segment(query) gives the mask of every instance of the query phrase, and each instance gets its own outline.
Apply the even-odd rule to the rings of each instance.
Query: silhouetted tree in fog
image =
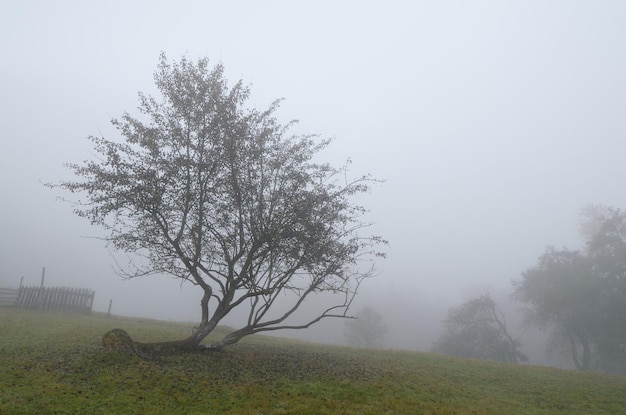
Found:
[[[357,347],[374,348],[383,346],[384,340],[387,329],[382,317],[373,307],[366,306],[358,312],[357,317],[346,321],[346,329],[345,334],[349,345]]]
[[[586,239],[585,249],[578,251],[548,248],[537,264],[522,274],[522,280],[514,281],[515,297],[527,305],[526,313],[528,321],[551,333],[554,344],[566,345],[576,367],[581,370],[597,369],[626,374],[626,214],[618,209],[600,206],[590,206],[584,210],[581,223],[581,232]]]
[[[122,271],[128,278],[152,274],[168,274],[198,287],[201,293],[199,325],[189,338],[169,345],[171,349],[194,349],[235,308],[246,310],[247,316],[240,328],[207,347],[219,349],[251,334],[286,328],[301,329],[327,317],[344,317],[361,281],[371,274],[373,257],[380,255],[375,246],[385,242],[375,236],[361,233],[369,224],[363,221],[364,208],[351,202],[351,197],[366,192],[374,180],[368,176],[349,179],[346,166],[339,168],[313,160],[330,142],[310,136],[287,135],[291,124],[281,125],[273,115],[280,105],[278,100],[262,111],[245,107],[250,91],[241,81],[229,87],[221,65],[210,68],[207,58],[192,62],[185,58],[171,64],[162,53],[154,79],[163,99],[139,94],[139,118],[126,113],[112,121],[122,139],[90,137],[97,157],[82,164],[69,164],[77,179],[53,185],[80,195],[74,212],[108,231],[107,243],[114,248],[142,258]],[[332,296],[336,301],[315,314],[294,319],[301,304],[314,296]],[[148,285],[143,294],[150,296]]]
[[[473,299],[457,307],[450,310],[444,323],[444,332],[433,347],[433,351],[460,357],[477,358],[516,363],[522,361],[527,361],[527,357],[518,350],[520,343],[518,339],[514,339],[508,332],[504,315],[499,310],[495,302],[487,294],[477,298]]]
[[[584,209],[581,227],[581,232],[586,238],[585,254],[593,264],[593,272],[599,283],[601,295],[599,302],[601,317],[598,329],[599,335],[596,341],[599,359],[599,368],[605,371],[626,375],[626,213],[619,209],[598,205],[592,205]]]
[[[591,369],[592,352],[599,312],[597,286],[591,277],[591,264],[579,251],[559,250],[548,248],[545,254],[539,258],[537,265],[522,274],[523,279],[515,284],[514,297],[527,304],[526,316],[528,321],[541,329],[551,331],[553,345],[568,344],[572,359],[578,369],[585,370]]]

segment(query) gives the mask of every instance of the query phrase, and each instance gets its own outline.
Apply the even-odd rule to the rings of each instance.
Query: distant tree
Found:
[[[514,282],[514,296],[527,305],[526,314],[528,321],[540,328],[549,331],[554,344],[567,346],[575,367],[581,370],[599,369],[613,372],[617,371],[626,372],[626,215],[618,209],[600,206],[591,206],[583,210],[581,232],[586,240],[585,249],[578,251],[549,248],[539,259],[537,264],[522,274],[522,279]]]
[[[346,321],[346,329],[345,333],[348,344],[355,347],[373,348],[377,348],[382,346],[384,342],[384,338],[387,331],[387,328],[383,321],[382,316],[372,307],[366,306],[357,313],[356,319],[351,319]]]
[[[433,351],[460,357],[484,359],[515,363],[528,360],[526,356],[518,350],[520,343],[518,339],[514,339],[508,332],[505,317],[488,293],[469,301],[456,308],[450,310],[445,321],[444,332],[433,347]]]
[[[596,340],[599,360],[598,364],[600,369],[605,371],[626,374],[626,213],[619,209],[598,205],[592,205],[583,210],[581,226],[581,233],[587,238],[585,253],[593,265],[593,274],[600,287],[598,291],[599,295],[598,305],[600,319],[598,323],[598,336]]]
[[[579,251],[559,250],[550,247],[539,259],[537,265],[522,274],[522,280],[514,283],[515,288],[514,297],[529,305],[526,311],[527,321],[541,329],[550,331],[553,344],[564,344],[568,345],[575,366],[581,370],[590,370],[592,360],[593,340],[595,336],[597,319],[597,287],[591,277],[591,265]]]
[[[50,185],[78,194],[80,198],[75,204],[75,213],[107,231],[106,241],[114,248],[141,257],[121,271],[127,277],[165,273],[196,286],[202,292],[200,324],[189,338],[170,344],[171,348],[190,349],[205,347],[219,349],[234,343],[247,335],[281,329],[303,329],[327,317],[344,317],[360,283],[371,274],[373,257],[382,255],[375,249],[382,241],[379,237],[360,234],[369,224],[363,221],[364,208],[352,202],[352,196],[367,192],[374,179],[368,176],[348,180],[347,165],[340,168],[313,161],[329,140],[317,141],[314,136],[288,136],[291,123],[281,125],[273,115],[280,105],[278,100],[262,111],[245,107],[251,91],[240,81],[229,88],[222,65],[210,68],[207,58],[193,62],[185,58],[171,64],[163,53],[154,78],[162,100],[139,93],[139,118],[126,113],[111,122],[121,134],[121,140],[90,136],[96,157],[81,164],[68,164],[77,179]],[[240,328],[207,347],[199,344],[234,308],[246,310],[247,317]],[[295,313],[306,299],[320,295],[331,296],[337,301],[311,317]]]

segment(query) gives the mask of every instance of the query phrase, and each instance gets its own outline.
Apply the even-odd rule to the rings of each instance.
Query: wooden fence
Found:
[[[23,286],[18,289],[0,289],[0,305],[13,305],[19,307],[34,309],[57,310],[83,312],[90,312],[92,309],[95,292],[89,289],[77,288],[53,287],[31,287]]]
[[[19,294],[19,289],[0,288],[0,306],[13,306],[16,304]]]

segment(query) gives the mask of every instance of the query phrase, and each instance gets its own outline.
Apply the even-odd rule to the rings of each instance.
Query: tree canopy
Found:
[[[222,65],[210,66],[207,59],[171,61],[162,53],[154,78],[161,99],[139,93],[138,117],[126,113],[112,122],[121,137],[111,138],[90,136],[96,158],[80,163],[68,164],[77,179],[52,185],[76,194],[75,213],[107,231],[106,242],[115,249],[131,253],[138,259],[122,270],[126,277],[157,274],[167,274],[198,287],[202,291],[200,324],[191,337],[180,343],[197,347],[224,317],[236,308],[246,309],[247,317],[240,328],[209,347],[222,348],[252,333],[287,328],[305,328],[323,318],[345,316],[361,281],[371,275],[374,257],[383,256],[376,247],[385,242],[379,237],[362,233],[370,224],[364,220],[365,209],[351,200],[353,196],[367,192],[375,180],[368,175],[349,179],[347,164],[338,168],[316,160],[320,151],[329,145],[329,141],[310,136],[289,135],[293,122],[282,124],[274,117],[281,100],[262,110],[247,107],[251,90],[240,81],[229,87]],[[315,315],[293,323],[298,308],[311,296],[330,294],[336,301]]]
[[[535,265],[522,274],[522,279],[514,282],[514,297],[526,304],[527,321],[550,332],[554,344],[566,346],[576,367],[582,370],[598,369],[613,372],[626,372],[626,278],[626,214],[618,209],[601,206],[591,206],[583,210],[580,230],[586,241],[584,249],[576,250],[548,248]]]

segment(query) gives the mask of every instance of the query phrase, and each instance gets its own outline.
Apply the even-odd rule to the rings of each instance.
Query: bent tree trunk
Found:
[[[115,350],[135,354],[143,358],[150,359],[165,355],[169,355],[187,351],[198,350],[198,345],[191,341],[190,338],[184,340],[163,342],[147,343],[138,342],[134,341],[126,331],[122,329],[116,328],[105,333],[102,338],[102,343],[105,348],[111,350]]]
[[[118,328],[113,329],[105,333],[102,338],[102,343],[105,348],[111,350],[116,350],[135,354],[143,358],[152,359],[161,356],[169,355],[200,350],[219,350],[228,345],[237,341],[241,336],[234,338],[230,335],[226,336],[222,341],[216,344],[208,345],[201,345],[202,340],[215,328],[216,324],[210,322],[206,322],[195,329],[191,336],[185,339],[172,341],[160,342],[151,342],[147,343],[135,341],[125,330]]]
[[[204,327],[200,327],[187,339],[174,341],[145,343],[134,341],[131,337],[125,330],[117,328],[111,330],[105,333],[102,338],[102,344],[106,349],[119,351],[136,354],[140,357],[148,359],[153,359],[162,356],[170,355],[201,350],[213,350],[217,351],[221,350],[225,347],[235,343],[243,337],[254,332],[248,328],[238,330],[231,333],[218,342],[208,345],[202,345],[201,342],[214,328],[209,324]]]
[[[199,326],[195,328],[191,336],[185,339],[172,341],[143,343],[135,341],[125,330],[118,328],[113,329],[104,334],[102,338],[102,344],[107,349],[133,353],[143,358],[152,359],[160,356],[169,355],[200,350],[220,350],[239,341],[241,338],[254,333],[253,327],[248,326],[230,333],[218,342],[207,345],[200,344],[215,328],[219,320],[219,316],[226,313],[221,313],[217,310],[212,319],[208,320],[208,301],[211,295],[211,290],[208,286],[201,301],[202,315],[202,320]]]

